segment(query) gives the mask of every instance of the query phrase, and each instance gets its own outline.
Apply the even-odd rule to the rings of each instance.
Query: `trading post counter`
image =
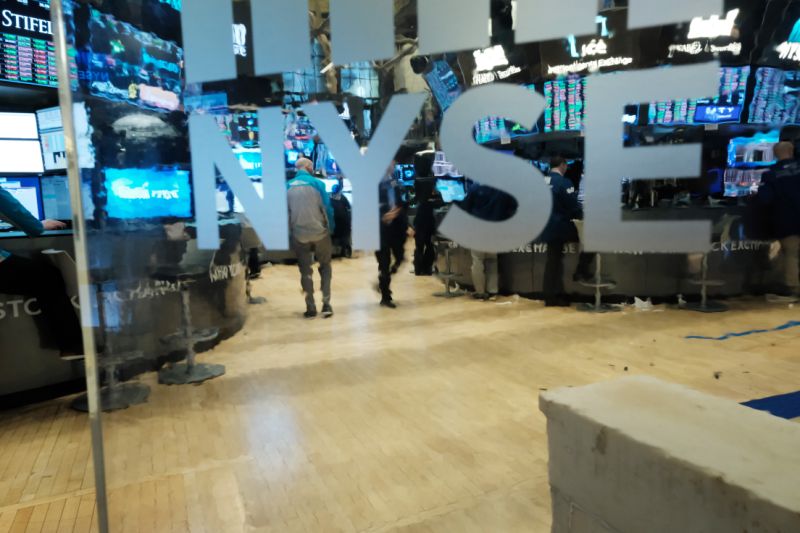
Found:
[[[243,327],[247,312],[247,268],[242,246],[242,227],[237,221],[221,224],[221,249],[215,252],[198,250],[191,228],[160,226],[116,233],[111,231],[89,235],[93,306],[101,371],[106,354],[137,353],[117,368],[119,377],[125,380],[143,373],[157,370],[167,362],[181,360],[186,352],[185,344],[175,338],[184,329],[184,320],[188,317],[194,330],[214,330],[216,334],[196,345],[197,353],[208,350],[221,341],[234,335]],[[57,394],[66,384],[77,385],[83,377],[83,363],[61,361],[47,330],[39,324],[39,309],[35,299],[0,293],[0,406],[25,403]],[[74,257],[72,235],[68,232],[52,232],[35,239],[6,234],[0,245],[13,254],[34,258],[46,250],[62,250]],[[67,280],[68,289],[77,308],[76,284]]]
[[[762,294],[775,288],[781,278],[778,263],[769,260],[770,243],[751,239],[746,236],[744,225],[745,208],[706,209],[698,207],[685,208],[664,208],[625,212],[624,219],[628,222],[711,219],[714,223],[712,251],[705,258],[701,255],[620,253],[614,254],[602,254],[602,278],[615,281],[616,287],[603,291],[612,300],[629,300],[635,297],[674,301],[679,294],[688,299],[697,297],[701,291],[697,282],[703,277],[704,258],[706,265],[706,279],[722,282],[717,286],[711,286],[708,291],[711,296],[728,297],[750,294]],[[544,272],[547,258],[547,243],[533,243],[512,253],[499,256],[500,293],[536,297],[543,293]],[[595,290],[572,280],[578,263],[580,247],[577,243],[566,244],[564,264],[565,291],[579,299],[589,299]],[[450,251],[451,269],[456,275],[455,280],[461,286],[472,287],[470,250],[458,248]],[[439,246],[438,266],[440,273],[446,269],[444,246]]]

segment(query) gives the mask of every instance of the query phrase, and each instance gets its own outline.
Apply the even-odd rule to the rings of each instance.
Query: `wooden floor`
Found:
[[[798,309],[770,306],[755,300],[736,302],[733,313],[705,316],[671,310],[599,316],[543,308],[538,302],[509,298],[493,303],[431,298],[440,287],[435,280],[414,278],[404,269],[395,282],[398,311],[379,309],[372,287],[376,266],[371,258],[335,263],[335,318],[303,322],[298,274],[292,266],[267,268],[255,292],[270,299],[267,305],[252,308],[246,330],[201,359],[227,364],[227,376],[199,387],[159,387],[152,375],[142,378],[154,388],[149,404],[104,417],[113,532],[412,532],[547,532],[550,522],[545,422],[536,405],[539,391],[564,386],[576,386],[629,374],[648,374],[738,401],[800,390],[800,328],[719,342],[685,340],[688,334],[712,335],[777,326],[800,318]],[[85,418],[67,409],[68,399],[0,415],[0,532],[92,531],[95,515],[88,429]]]

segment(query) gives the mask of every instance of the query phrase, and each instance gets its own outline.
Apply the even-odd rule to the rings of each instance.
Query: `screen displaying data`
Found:
[[[60,108],[56,107],[37,111],[37,117],[39,128],[39,136],[41,143],[45,171],[61,170],[65,170],[67,166],[65,140],[61,115]]]
[[[772,124],[777,125],[800,124],[800,71],[787,71],[771,68],[760,68],[756,73],[756,81],[754,95],[750,108],[750,117],[749,122],[753,124]]]
[[[106,169],[105,174],[108,193],[107,208],[109,218],[129,220],[142,219],[175,218],[189,218],[192,214],[192,198],[189,172],[182,170],[160,169]]]
[[[546,133],[558,131],[581,131],[583,127],[585,114],[585,101],[584,97],[585,87],[585,79],[579,76],[569,76],[558,80],[545,83],[545,98],[546,102],[544,127]]]
[[[751,72],[750,67],[722,67],[720,71],[720,83],[718,95],[712,98],[702,99],[680,100],[650,103],[648,123],[667,126],[680,125],[736,123],[740,122],[745,101],[747,84]]]
[[[67,176],[49,176],[41,179],[41,193],[44,218],[65,221],[71,220],[72,214],[70,203],[70,196]]]
[[[453,70],[447,62],[439,60],[434,62],[432,71],[424,76],[442,110],[447,110],[463,92],[461,86],[457,77]]]
[[[40,183],[38,178],[0,178],[0,187],[9,193],[29,212],[39,220],[43,220],[43,210],[40,198]]]
[[[50,0],[4,0],[0,5],[2,12],[0,19],[0,80],[15,83],[19,83],[49,87],[57,87],[57,72],[55,51],[50,20]]]

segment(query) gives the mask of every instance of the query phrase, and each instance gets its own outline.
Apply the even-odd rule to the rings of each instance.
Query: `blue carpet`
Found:
[[[736,333],[729,333],[719,337],[693,336],[687,336],[686,339],[693,340],[725,341],[733,338],[737,338],[755,335],[788,330],[794,328],[800,327],[800,321],[791,321],[783,325],[772,329],[765,329],[753,330]]]
[[[797,392],[748,402],[741,404],[756,410],[768,412],[777,417],[789,420],[800,418],[800,391]]]

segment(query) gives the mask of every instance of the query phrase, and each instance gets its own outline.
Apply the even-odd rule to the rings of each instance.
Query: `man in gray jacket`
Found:
[[[335,230],[333,209],[324,184],[313,176],[313,164],[309,159],[301,158],[296,162],[297,176],[287,184],[291,239],[291,246],[297,256],[301,277],[301,283],[306,299],[306,310],[304,317],[309,319],[317,317],[317,309],[314,294],[313,267],[314,257],[319,264],[319,269],[323,299],[322,315],[325,319],[334,315],[331,305],[332,259],[332,243],[331,236]]]

